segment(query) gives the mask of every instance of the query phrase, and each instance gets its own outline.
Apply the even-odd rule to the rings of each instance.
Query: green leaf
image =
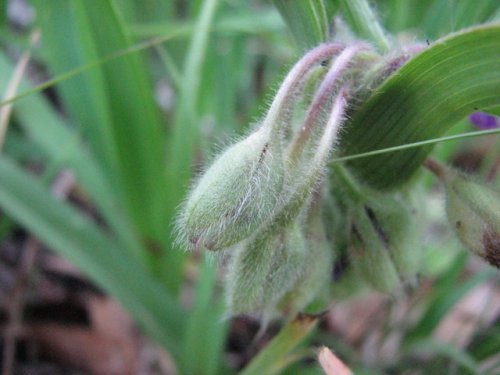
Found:
[[[7,19],[7,0],[0,0],[0,28],[2,28],[5,26]]]
[[[329,35],[328,20],[324,0],[304,0],[300,1],[290,0],[273,0],[274,4],[281,14],[292,33],[298,44],[302,50],[307,50],[327,40]]]
[[[389,42],[375,12],[371,7],[367,0],[338,0],[342,14],[348,23],[352,28],[361,38],[373,41],[382,52],[386,52],[389,50],[390,46]]]
[[[78,134],[69,128],[52,108],[48,101],[39,94],[36,94],[14,103],[14,117],[28,136],[50,160],[54,166],[71,168],[75,175],[78,182],[92,198],[109,225],[122,242],[122,248],[124,252],[128,251],[141,261],[145,261],[142,248],[139,244],[130,223],[125,216],[116,193],[111,186],[107,177],[101,168],[79,139]],[[0,90],[4,90],[3,84],[6,84],[13,70],[12,64],[0,52]],[[27,89],[26,83],[21,83],[21,87]]]
[[[118,243],[112,238],[105,236],[101,230],[87,218],[73,208],[51,196],[34,178],[23,171],[5,157],[0,157],[0,207],[12,217],[23,225],[50,247],[81,269],[102,288],[119,299],[128,310],[150,335],[174,353],[179,353],[177,344],[183,330],[183,314],[174,298],[154,279],[142,265],[122,251]]]
[[[292,352],[305,338],[315,327],[318,321],[318,317],[307,315],[301,315],[286,324],[267,346],[263,348],[244,370],[239,375],[259,375],[263,374],[270,375],[277,374],[288,365],[293,357]]]
[[[500,105],[500,24],[495,24],[476,28],[452,35],[436,43],[410,61],[377,89],[375,94],[354,114],[346,126],[346,132],[342,140],[342,151],[345,156],[422,141],[439,137],[458,121],[470,113],[479,110]],[[414,174],[431,150],[431,146],[398,151],[352,161],[347,164],[362,181],[378,189],[393,189],[406,183]]]
[[[209,34],[219,1],[220,0],[207,0],[203,4],[198,15],[194,31],[185,60],[182,76],[183,85],[178,95],[173,130],[169,137],[167,157],[167,173],[169,184],[164,187],[168,200],[163,215],[167,217],[172,221],[187,189],[191,174],[193,157],[200,138],[199,115],[198,107],[200,88],[204,63],[209,43]],[[161,262],[160,268],[163,273],[171,272],[175,275],[180,275],[182,271],[181,265],[186,255],[174,246],[174,234],[170,233],[166,238],[170,241],[169,250]],[[172,283],[176,281],[175,277]]]
[[[222,15],[214,21],[212,29],[214,33],[223,34],[232,34],[236,33],[256,35],[264,34],[281,30],[284,28],[283,22],[278,13],[274,10],[264,10],[257,12],[244,12],[232,11],[230,14]],[[186,38],[193,34],[195,25],[191,20],[182,21],[174,20],[168,23],[162,22],[155,23],[153,22],[135,23],[130,26],[130,32],[136,37],[142,38],[172,35],[173,38]]]
[[[94,143],[101,142],[97,148],[104,157],[106,170],[110,174],[116,190],[124,199],[125,206],[145,241],[164,246],[171,218],[165,216],[166,194],[166,175],[164,167],[164,133],[145,66],[139,55],[130,54],[98,67],[87,76],[77,76],[78,82],[64,84],[71,92],[66,97],[75,119],[93,135]],[[48,43],[52,45],[54,68],[58,73],[94,60],[96,56],[102,57],[128,48],[130,44],[121,19],[113,0],[78,0],[72,1],[57,0],[47,3],[39,1],[37,10],[43,15],[42,32],[47,29]],[[79,88],[83,91],[82,104],[78,103]],[[80,108],[89,103],[89,113]],[[64,60],[61,56],[61,45],[65,48]]]

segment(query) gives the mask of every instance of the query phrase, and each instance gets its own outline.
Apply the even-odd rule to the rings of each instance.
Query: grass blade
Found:
[[[70,168],[75,174],[78,181],[85,190],[92,198],[108,223],[120,239],[123,252],[129,251],[137,260],[145,262],[144,253],[124,213],[117,196],[100,166],[88,152],[76,133],[69,128],[54,111],[48,102],[39,95],[33,95],[16,103],[14,107],[14,115],[21,127],[31,140],[38,145],[55,166]],[[0,52],[0,82],[7,82],[14,68]],[[26,84],[22,83],[21,88],[26,89]],[[1,84],[0,89],[4,89]]]
[[[355,32],[362,38],[373,41],[382,52],[388,52],[390,45],[384,30],[378,21],[378,17],[375,12],[371,7],[367,0],[339,0],[341,11],[346,20]]]
[[[12,217],[26,227],[46,244],[55,250],[85,272],[92,279],[105,290],[118,298],[150,335],[176,354],[178,339],[181,335],[183,324],[183,314],[175,300],[150,275],[147,270],[123,252],[114,240],[105,236],[99,228],[88,219],[66,204],[55,199],[41,186],[39,182],[4,157],[0,157],[0,207]]]
[[[171,220],[175,217],[176,211],[184,195],[191,177],[192,161],[196,146],[199,141],[200,133],[198,113],[199,93],[203,64],[208,46],[209,31],[218,5],[219,0],[207,0],[202,6],[196,22],[195,31],[191,40],[185,61],[182,77],[183,84],[178,96],[173,130],[168,143],[167,173],[169,184],[164,187],[168,198],[168,204],[163,214]],[[185,254],[177,249],[173,249],[174,235],[171,231],[167,238],[171,244],[163,259],[160,266],[162,274],[169,275],[167,281],[176,288],[180,287],[178,280],[182,269],[181,265],[185,258]]]
[[[194,306],[188,319],[184,340],[183,357],[183,373],[187,375],[194,374],[214,375],[220,373],[220,368],[226,334],[228,327],[228,321],[222,320],[224,309],[224,305],[219,295],[216,294],[217,272],[217,267],[212,260],[205,256],[205,260],[200,265],[200,274],[196,286]],[[197,360],[192,360],[194,356]]]
[[[164,244],[169,218],[164,216],[166,197],[165,193],[166,177],[163,164],[164,156],[164,135],[145,67],[137,54],[129,54],[93,70],[91,76],[79,76],[76,82],[67,84],[69,107],[74,109],[75,117],[88,130],[85,134],[92,134],[91,139],[102,143],[97,147],[99,156],[104,155],[106,171],[111,174],[116,190],[123,195],[125,205],[139,231],[146,242]],[[38,10],[45,15],[46,22],[42,25],[47,31],[48,42],[54,46],[54,58],[60,71],[94,60],[96,56],[100,57],[125,50],[130,47],[122,21],[112,0],[78,0],[71,2],[56,0],[49,3],[38,3]],[[60,55],[61,45],[66,47],[69,63],[61,62]],[[80,88],[88,89],[82,104],[77,101]],[[88,113],[80,108],[86,103],[91,103]],[[68,30],[68,35],[64,35],[60,30]]]

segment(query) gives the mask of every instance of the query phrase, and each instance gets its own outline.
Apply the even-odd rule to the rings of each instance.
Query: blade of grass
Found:
[[[63,72],[73,66],[84,64],[100,56],[106,58],[111,54],[122,54],[121,59],[114,59],[112,63],[101,65],[89,75],[79,76],[76,81],[66,82],[63,86],[66,102],[74,120],[81,123],[97,152],[97,158],[104,161],[103,169],[109,175],[115,191],[126,208],[145,243],[154,248],[162,248],[165,244],[170,218],[165,215],[166,196],[165,192],[166,178],[164,167],[164,134],[144,65],[138,55],[121,53],[131,46],[112,0],[68,1],[56,0],[49,3],[37,3],[44,31],[52,54],[51,62],[57,72]],[[65,55],[61,56],[61,47],[65,48]]]
[[[102,69],[112,122],[112,137],[116,148],[120,183],[125,195],[127,208],[146,243],[153,243],[160,247],[165,246],[166,235],[171,218],[165,215],[166,197],[165,187],[167,183],[164,167],[164,133],[145,66],[139,55],[133,54],[116,60],[111,64],[102,65]],[[118,14],[114,0],[84,0],[81,4],[90,22],[93,42],[101,57],[112,51],[119,51],[130,46],[123,23]]]
[[[200,264],[199,277],[196,286],[194,305],[187,322],[184,340],[183,357],[182,361],[183,365],[183,373],[187,375],[194,374],[214,375],[220,373],[220,368],[226,333],[228,328],[228,320],[221,320],[224,310],[224,305],[219,295],[216,294],[217,272],[217,268],[213,260],[205,256],[205,260]]]
[[[185,193],[191,174],[193,156],[200,134],[200,130],[198,125],[199,117],[198,113],[199,93],[203,64],[208,46],[208,38],[212,23],[218,4],[219,0],[209,0],[204,2],[197,19],[195,28],[185,60],[182,76],[183,85],[179,91],[173,128],[168,144],[167,173],[169,184],[164,187],[168,198],[168,204],[163,214],[171,220],[175,217],[176,211]],[[172,277],[181,272],[181,266],[186,254],[174,248],[174,233],[169,233],[170,251],[166,251],[160,265],[161,273],[169,275],[168,272],[173,272]]]
[[[8,99],[15,95],[20,84],[25,71],[29,61],[31,57],[31,49],[26,51],[21,57],[18,62],[15,69],[14,69],[12,77],[7,87],[6,91],[4,95],[4,99]],[[7,105],[0,107],[0,152],[3,146],[8,125],[10,119],[10,115],[12,111],[12,103]],[[39,31],[34,31],[30,37],[31,41],[31,47],[38,42],[40,35]]]
[[[378,16],[369,4],[367,0],[338,0],[342,14],[348,23],[352,28],[361,38],[373,41],[381,52],[387,52],[390,47],[389,41],[378,19]]]
[[[83,136],[88,140],[97,159],[101,161],[101,166],[105,172],[111,176],[110,181],[117,181],[117,150],[113,139],[111,117],[102,69],[93,69],[83,74],[59,82],[58,89],[66,111],[72,120],[80,129]],[[80,2],[55,1],[48,3],[42,0],[35,0],[37,15],[37,22],[43,33],[43,47],[41,54],[48,67],[53,75],[61,74],[77,66],[83,65],[89,61],[96,60],[99,56],[91,36],[91,27]],[[114,189],[121,195],[119,185]]]
[[[107,177],[91,155],[87,151],[76,133],[66,126],[45,99],[39,95],[32,96],[16,103],[14,107],[14,116],[26,134],[47,156],[54,166],[67,167],[74,171],[78,181],[84,189],[92,198],[108,223],[120,239],[123,252],[127,251],[139,261],[145,262],[144,253],[127,218],[124,214],[115,192],[109,183]],[[0,52],[0,90],[4,89],[2,83],[7,82],[14,68]],[[26,90],[28,85],[21,83],[21,87]]]
[[[0,157],[0,207],[48,245],[85,272],[92,279],[105,290],[118,298],[149,334],[174,353],[178,354],[178,341],[183,328],[183,314],[174,298],[152,278],[148,271],[120,249],[120,247],[113,239],[106,237],[98,227],[70,206],[56,199],[42,187],[38,181],[4,157]]]
[[[305,51],[327,40],[329,35],[329,30],[326,10],[324,0],[307,0],[299,1],[273,0],[273,3],[279,11],[292,33],[300,48]]]
[[[318,321],[318,316],[300,315],[296,318],[288,322],[266,347],[265,346],[241,373],[240,371],[240,375],[259,375],[264,374],[269,375],[278,374],[285,366],[290,364],[289,357],[294,349],[300,344],[315,327]]]
[[[429,145],[432,145],[444,142],[452,141],[481,136],[491,135],[500,133],[500,129],[492,129],[486,130],[474,131],[436,138],[423,141],[405,144],[398,146],[375,150],[369,152],[358,154],[351,155],[335,158],[332,161],[332,163],[347,161],[362,158],[389,153],[389,152],[402,150]]]
[[[375,94],[355,113],[347,124],[341,146],[343,155],[352,155],[432,139],[440,136],[459,120],[475,110],[498,106],[500,101],[500,25],[486,25],[452,35],[436,43],[410,61],[378,88]],[[377,189],[392,189],[400,186],[410,179],[431,150],[430,145],[354,160],[347,163],[363,181]]]
[[[274,10],[263,10],[257,13],[241,12],[231,12],[231,14],[223,15],[214,21],[211,31],[215,33],[230,34],[234,33],[249,34],[265,34],[282,30],[284,26],[283,22],[278,13]],[[130,26],[130,32],[134,37],[141,38],[147,38],[171,35],[175,35],[175,38],[186,38],[193,34],[195,28],[195,24],[192,20],[180,21],[174,20],[168,23],[162,22],[135,23]]]

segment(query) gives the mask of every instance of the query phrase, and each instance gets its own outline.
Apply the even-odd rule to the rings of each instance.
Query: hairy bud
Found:
[[[384,194],[358,185],[345,169],[339,166],[335,169],[337,173],[333,182],[341,185],[339,190],[344,197],[347,213],[350,219],[351,231],[350,241],[351,262],[358,275],[374,288],[383,292],[390,293],[398,289],[401,282],[413,284],[420,269],[421,255],[418,244],[419,230],[417,210],[409,193],[396,192],[389,194]]]
[[[352,215],[351,258],[351,262],[358,276],[375,289],[385,293],[392,293],[399,286],[399,277],[395,266],[392,260],[387,239],[372,219],[373,212],[369,206],[358,206],[352,211]]]
[[[285,293],[289,291],[301,274],[306,254],[306,250],[303,233],[299,223],[295,222],[279,233],[265,232],[249,239],[239,248],[234,256],[226,282],[226,289],[228,310],[234,313],[247,313],[261,311],[273,312],[277,302]]]
[[[186,238],[193,247],[204,247],[210,250],[218,250],[232,246],[251,235],[262,222],[270,215],[278,200],[283,184],[283,162],[279,146],[279,140],[272,139],[269,127],[261,127],[251,135],[231,147],[219,156],[198,182],[185,204],[183,213],[180,218],[180,225]]]
[[[293,316],[297,313],[302,311],[319,296],[324,295],[330,285],[330,281],[333,263],[334,254],[331,243],[327,239],[323,223],[319,215],[311,223],[307,233],[305,245],[307,250],[307,258],[305,258],[303,268],[300,275],[295,284],[279,303],[279,308],[287,315]]]
[[[433,160],[429,159],[424,163],[426,167],[438,177],[444,183],[446,191],[446,208],[448,220],[460,240],[468,249],[494,266],[500,269],[500,192],[474,181],[469,177],[464,175]]]
[[[450,170],[446,174],[445,183],[447,198],[446,203],[446,207],[448,219],[458,237],[464,245],[474,253],[478,255],[495,267],[500,268],[500,193],[478,183],[454,171]]]

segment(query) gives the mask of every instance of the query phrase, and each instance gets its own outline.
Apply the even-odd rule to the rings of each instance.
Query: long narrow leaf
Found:
[[[261,351],[239,375],[258,375],[265,374],[270,375],[279,373],[290,362],[288,357],[290,356],[292,351],[296,348],[315,327],[318,321],[317,317],[302,315],[287,323],[276,337],[265,347]]]
[[[164,214],[166,194],[164,188],[166,184],[164,165],[164,138],[161,125],[144,65],[139,56],[130,54],[100,67],[100,73],[94,71],[90,77],[78,77],[83,80],[82,89],[88,88],[88,95],[84,96],[85,102],[94,103],[90,108],[90,116],[77,109],[83,104],[74,103],[77,99],[77,84],[73,84],[70,97],[73,103],[70,107],[74,107],[82,126],[86,126],[96,139],[102,138],[103,145],[97,149],[105,149],[107,171],[118,178],[116,186],[118,193],[123,193],[126,206],[140,232],[145,239],[160,244],[164,243],[169,219]],[[55,53],[60,53],[60,46],[68,45],[65,50],[72,64],[93,61],[95,56],[104,56],[128,48],[130,44],[121,20],[112,0],[77,0],[70,2],[57,0],[47,3],[39,4],[39,10],[48,14],[48,21],[43,25],[50,32],[52,16],[60,24],[63,30],[70,30],[67,36],[57,26],[54,32],[47,34],[52,38],[56,48]],[[55,17],[62,8],[72,17]],[[68,68],[67,64],[63,64],[62,72]]]
[[[304,50],[310,49],[316,45],[327,40],[329,31],[324,0],[306,0],[300,1],[278,0],[273,0],[274,4],[281,14],[299,45]]]
[[[169,184],[164,187],[168,197],[168,203],[163,213],[171,222],[185,193],[191,174],[193,157],[200,135],[198,108],[200,87],[203,64],[208,46],[209,34],[219,0],[209,0],[204,2],[197,19],[194,33],[189,45],[182,75],[183,83],[178,98],[173,130],[168,143],[167,173]],[[166,282],[173,288],[179,288],[177,275],[181,272],[181,265],[185,257],[183,253],[177,249],[173,249],[173,234],[171,231],[166,238],[170,240],[171,244],[169,248],[170,253],[165,254],[160,267],[162,273],[168,275],[169,270],[173,271],[172,277],[167,278]]]
[[[150,335],[175,353],[177,349],[177,343],[183,328],[183,314],[174,298],[163,289],[151,276],[143,266],[122,252],[114,240],[105,236],[99,228],[88,219],[66,204],[53,198],[36,180],[3,156],[0,160],[0,207],[27,228],[49,246],[80,268],[104,289],[119,299]]]
[[[25,132],[34,143],[38,145],[48,157],[54,165],[70,168],[75,174],[78,182],[91,197],[110,226],[121,240],[123,252],[129,251],[139,260],[144,262],[142,247],[139,244],[130,223],[125,216],[117,195],[110,184],[107,177],[92,156],[86,149],[76,133],[69,128],[55,112],[47,101],[37,93],[14,104],[14,115]],[[12,64],[0,52],[0,82],[7,82],[13,70]],[[24,83],[20,86],[25,90],[28,86]],[[4,89],[0,83],[0,89]]]

